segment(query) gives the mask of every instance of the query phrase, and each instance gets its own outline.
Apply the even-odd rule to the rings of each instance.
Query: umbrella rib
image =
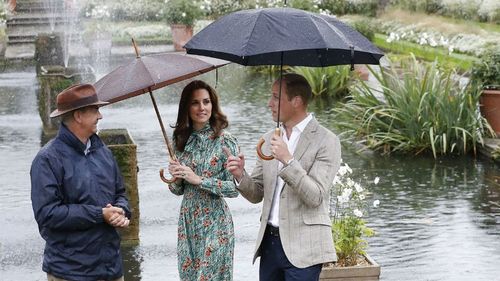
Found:
[[[253,35],[256,28],[256,24],[259,20],[259,19],[262,15],[262,11],[259,11],[258,15],[254,22],[252,30],[249,37],[252,38],[253,38]],[[249,40],[244,44],[246,45],[242,48],[245,50],[247,49],[247,45],[249,44],[250,40]],[[246,50],[244,53],[246,54]],[[249,55],[245,57],[247,57],[251,55]],[[243,56],[244,58],[245,56],[245,55]],[[248,60],[248,59],[249,58],[245,59]]]
[[[148,67],[147,68],[144,62],[144,60],[141,60],[141,61],[149,76],[154,85],[152,85],[152,86],[156,85],[156,81],[155,83],[154,78]]]
[[[317,17],[324,22],[329,26],[330,26],[333,31],[343,40],[343,43],[349,46],[354,46],[351,41],[346,38],[342,32],[340,32],[338,28],[333,25],[323,18],[315,15],[313,16]],[[322,34],[319,30],[318,26],[317,26],[316,22],[313,21],[314,25],[320,34]],[[326,41],[324,38],[324,36],[322,36],[323,41],[325,44],[326,46]]]
[[[139,57],[141,58],[136,58],[138,64],[139,62],[140,64],[140,65],[143,69],[148,74],[149,78],[149,80],[154,84],[147,87],[151,87],[155,85],[156,85],[149,70],[144,63],[144,58],[147,58],[145,57]],[[126,78],[127,77],[129,77],[135,74],[136,75],[135,71],[133,68],[129,68],[127,72]],[[135,83],[134,80],[135,79],[128,79],[125,82],[124,88],[129,88],[128,85],[129,82]],[[141,92],[142,93],[146,93],[147,91],[143,89],[145,88],[141,88],[137,90]]]

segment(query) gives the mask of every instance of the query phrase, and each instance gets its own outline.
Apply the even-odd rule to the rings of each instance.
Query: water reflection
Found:
[[[371,238],[369,252],[382,266],[381,280],[498,280],[500,269],[496,261],[500,260],[500,195],[498,166],[487,160],[468,157],[453,157],[436,160],[430,157],[382,157],[375,155],[359,155],[344,147],[343,159],[354,169],[354,176],[372,190],[370,200],[378,199],[382,202],[378,208],[369,210],[368,223],[378,234]],[[2,191],[0,195],[0,225],[9,231],[0,231],[0,280],[46,280],[41,271],[43,242],[39,235],[31,210],[29,172],[31,161],[40,147],[41,123],[37,112],[36,97],[37,84],[33,68],[0,74],[0,169],[2,173]],[[138,164],[140,168],[138,179],[141,214],[140,223],[140,241],[137,246],[123,245],[126,280],[177,280],[176,239],[178,213],[181,198],[172,195],[158,177],[158,169],[166,165],[168,155],[149,96],[144,95],[102,108],[103,118],[99,128],[127,128],[138,146]],[[272,81],[268,75],[259,75],[246,72],[243,67],[230,65],[220,69],[217,86],[224,112],[229,116],[231,132],[237,136],[251,169],[255,162],[255,145],[261,133],[274,127],[267,108],[267,102]],[[259,223],[260,205],[252,205],[240,197],[228,200],[234,220],[236,237],[234,280],[256,280],[258,265],[250,266]],[[184,82],[154,92],[165,124],[173,124],[177,114],[177,104]],[[335,131],[335,121],[326,107],[315,107],[320,122]],[[208,73],[201,78],[215,85],[215,73]],[[377,176],[381,177],[378,185],[368,185]],[[171,135],[171,129],[167,127],[167,133]]]

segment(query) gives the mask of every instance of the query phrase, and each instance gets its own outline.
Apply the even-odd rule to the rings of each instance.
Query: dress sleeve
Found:
[[[230,150],[232,155],[239,155],[239,147],[236,138],[227,132],[224,132],[221,138],[221,142],[217,143],[218,147],[216,150],[217,152],[213,159],[211,159],[211,163],[214,163],[214,169],[210,176],[204,174],[202,177],[202,183],[198,186],[201,189],[218,196],[233,198],[238,196],[238,192],[231,173],[226,169],[227,157],[222,148],[226,147]]]
[[[171,192],[176,195],[180,195],[179,196],[184,194],[184,186],[182,182],[176,183],[179,181],[175,181],[175,182],[169,184],[168,187]]]

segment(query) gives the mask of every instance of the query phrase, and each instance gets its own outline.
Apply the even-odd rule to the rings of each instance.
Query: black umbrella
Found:
[[[355,30],[334,17],[291,8],[268,8],[239,11],[229,14],[212,23],[198,33],[184,46],[188,54],[194,54],[223,59],[245,65],[278,65],[322,67],[326,66],[350,64],[352,70],[355,64],[379,64],[379,60],[384,54],[365,37]],[[259,142],[258,156],[263,156],[259,152],[262,143]],[[277,127],[279,127],[279,109],[278,111]],[[264,157],[263,159],[272,159],[272,157]]]

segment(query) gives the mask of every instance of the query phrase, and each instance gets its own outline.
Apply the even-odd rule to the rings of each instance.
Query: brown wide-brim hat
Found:
[[[50,117],[57,117],[71,111],[88,106],[95,105],[104,105],[109,103],[107,102],[99,100],[95,89],[93,85],[89,84],[77,84],[67,88],[57,95],[56,103],[57,109],[53,111],[50,115]]]

